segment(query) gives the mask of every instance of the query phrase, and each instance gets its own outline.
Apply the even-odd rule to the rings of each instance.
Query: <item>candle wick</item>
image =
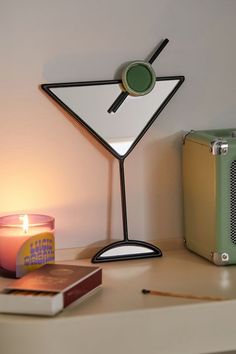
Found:
[[[28,232],[29,224],[29,220],[28,215],[22,215],[24,216],[20,216],[20,218],[23,223],[23,226],[22,224],[24,234],[27,234]]]

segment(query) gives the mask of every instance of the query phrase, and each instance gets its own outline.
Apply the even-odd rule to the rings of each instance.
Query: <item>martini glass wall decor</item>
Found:
[[[151,65],[168,41],[166,38],[155,52],[149,62],[137,61],[130,63],[125,69],[122,75],[122,80],[91,81],[83,82],[58,83],[44,84],[41,87],[47,94],[68,112],[71,116],[88,130],[119,162],[120,184],[123,228],[123,240],[112,243],[100,250],[92,259],[93,263],[101,262],[152,257],[157,257],[162,255],[161,251],[158,247],[146,242],[129,238],[126,202],[125,179],[125,173],[124,164],[125,160],[182,84],[184,80],[184,76],[153,77],[153,70]]]

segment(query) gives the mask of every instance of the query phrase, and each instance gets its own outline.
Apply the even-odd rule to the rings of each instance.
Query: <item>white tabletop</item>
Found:
[[[74,303],[54,318],[47,318],[34,316],[0,315],[0,354],[6,354],[51,353],[111,353],[164,353],[184,354],[217,352],[236,349],[236,337],[234,323],[236,308],[236,266],[218,267],[186,250],[166,252],[163,257],[159,258],[104,263],[99,265],[103,268],[103,285],[100,291],[80,304]],[[145,295],[140,290],[144,288],[179,293],[190,293],[196,295],[218,296],[233,299],[228,301],[214,302]],[[63,263],[72,264],[91,265],[90,260],[80,260]],[[1,278],[1,287],[5,286],[10,280]]]

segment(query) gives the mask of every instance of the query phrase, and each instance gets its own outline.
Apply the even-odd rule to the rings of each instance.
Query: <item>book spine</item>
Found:
[[[99,269],[99,270],[90,276],[66,291],[64,294],[64,308],[66,307],[76,300],[79,299],[85,295],[92,290],[101,285],[102,281],[102,269]]]

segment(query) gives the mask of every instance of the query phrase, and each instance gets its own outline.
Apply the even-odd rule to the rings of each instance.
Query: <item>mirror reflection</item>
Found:
[[[103,139],[106,144],[120,156],[124,156],[127,153],[148,123],[162,105],[164,105],[170,95],[175,92],[181,81],[181,77],[169,77],[171,78],[158,79],[154,88],[149,94],[139,97],[135,97],[129,96],[116,113],[111,114],[107,112],[108,107],[113,103],[121,91],[120,82],[108,81],[98,84],[96,82],[87,84],[85,83],[58,85],[50,85],[49,90],[66,108],[75,113],[79,120],[85,122],[87,126]]]

